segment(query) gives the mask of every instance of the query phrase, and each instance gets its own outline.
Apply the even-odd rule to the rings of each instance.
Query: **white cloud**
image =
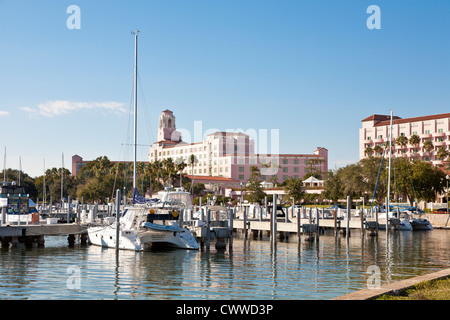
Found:
[[[19,108],[31,115],[41,115],[46,117],[50,117],[57,116],[65,114],[82,109],[99,110],[112,111],[110,112],[123,113],[127,111],[123,107],[123,103],[115,102],[74,102],[63,100],[57,100],[53,101],[49,101],[41,104],[39,104],[36,108],[24,107]]]
[[[9,112],[5,111],[1,111],[0,109],[0,117],[3,116],[8,116],[9,114]]]

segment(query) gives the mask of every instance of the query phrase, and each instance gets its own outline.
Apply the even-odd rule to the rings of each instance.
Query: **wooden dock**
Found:
[[[44,246],[45,240],[44,236],[53,236],[68,235],[68,240],[69,246],[74,245],[76,236],[79,235],[82,244],[87,243],[87,224],[68,223],[64,223],[60,224],[40,224],[18,225],[9,225],[0,227],[0,242],[3,248],[19,245],[21,243],[28,247],[36,243],[38,247]]]

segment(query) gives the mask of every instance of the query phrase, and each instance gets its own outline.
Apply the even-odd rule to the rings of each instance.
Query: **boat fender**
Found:
[[[172,215],[175,219],[176,218],[178,217],[178,213],[175,209],[172,213]]]
[[[150,209],[149,212],[149,214],[154,214],[155,212],[155,210],[154,209]]]

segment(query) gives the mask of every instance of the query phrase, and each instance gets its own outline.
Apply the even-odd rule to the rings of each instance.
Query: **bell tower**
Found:
[[[171,111],[167,109],[162,112],[159,118],[158,137],[158,141],[162,141],[167,140],[176,142],[180,142],[181,140],[181,135],[180,133],[176,131],[175,118],[172,111]]]

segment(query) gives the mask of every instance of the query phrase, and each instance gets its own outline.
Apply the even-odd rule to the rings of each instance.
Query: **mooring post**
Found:
[[[243,216],[244,227],[243,232],[244,230],[244,239],[247,239],[247,231],[248,215],[248,211],[249,207],[244,207],[243,213],[244,217]]]
[[[266,217],[267,215],[267,196],[265,196],[264,199],[264,211]],[[260,215],[260,221],[262,221],[262,214],[263,212],[261,208]]]
[[[298,208],[297,211],[297,233],[298,241],[300,244],[301,238],[300,231],[301,221],[300,214],[301,216],[300,210],[302,209]]]
[[[316,225],[317,223],[316,230],[316,238],[318,241],[319,237],[319,232],[320,228],[319,230],[320,225],[319,218],[320,220],[319,210],[320,209],[316,207],[316,219],[317,217]]]
[[[350,235],[350,225],[351,207],[351,197],[349,196],[347,196],[347,219],[346,234],[348,238]]]
[[[70,205],[71,199],[69,195],[68,198],[68,203],[67,201],[68,207],[67,220],[67,224],[71,223],[70,222]]]
[[[234,214],[233,209],[229,209],[229,248],[230,252],[232,248],[233,230],[233,216]]]
[[[206,213],[207,211],[206,218],[207,222],[206,239],[206,249],[209,250],[210,248],[210,215],[211,211],[210,208],[207,208]]]
[[[272,244],[275,245],[276,243],[277,224],[277,194],[274,194],[273,196],[273,200],[272,225]]]
[[[336,237],[337,234],[337,216],[336,209],[332,209],[332,213],[334,221],[334,231]]]
[[[117,254],[119,250],[119,246],[120,228],[120,189],[118,189],[116,195],[116,254]]]

